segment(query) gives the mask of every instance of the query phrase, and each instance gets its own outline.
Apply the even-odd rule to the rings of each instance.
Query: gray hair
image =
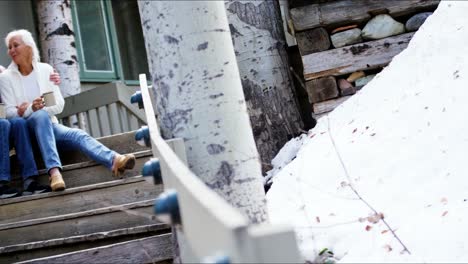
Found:
[[[19,29],[21,30],[16,30],[12,31],[6,36],[5,41],[7,48],[11,39],[12,38],[18,36],[26,45],[32,48],[33,56],[33,62],[39,62],[40,58],[39,51],[32,35],[29,31],[24,29]]]

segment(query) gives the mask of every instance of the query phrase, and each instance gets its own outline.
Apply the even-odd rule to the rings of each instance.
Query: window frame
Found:
[[[118,80],[122,80],[123,72],[121,64],[120,56],[112,9],[111,2],[106,0],[98,0],[101,5],[103,18],[104,18],[104,28],[107,42],[110,61],[111,63],[112,71],[107,71],[87,70],[84,55],[80,27],[78,21],[79,21],[77,13],[76,3],[75,2],[80,0],[71,0],[72,13],[72,17],[75,35],[75,40],[80,70],[80,81],[85,82],[110,82]]]

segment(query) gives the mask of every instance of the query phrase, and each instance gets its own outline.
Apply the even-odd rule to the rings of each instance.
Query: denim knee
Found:
[[[44,125],[51,124],[50,118],[48,113],[44,110],[38,110],[31,114],[27,119],[27,123],[30,125],[36,126],[40,126],[42,127]]]
[[[26,129],[27,127],[27,123],[26,119],[18,117],[13,118],[9,119],[9,121],[11,125],[12,129]]]
[[[9,121],[6,119],[0,118],[0,129],[9,132],[11,126]]]

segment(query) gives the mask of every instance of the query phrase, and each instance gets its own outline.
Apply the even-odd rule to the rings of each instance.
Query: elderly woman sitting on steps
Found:
[[[30,138],[26,120],[20,117],[15,117],[10,119],[0,118],[0,199],[19,196],[22,193],[17,189],[10,186],[11,177],[10,172],[10,159],[9,155],[10,145],[13,144],[16,150],[16,157],[20,168],[20,172],[23,178],[23,195],[35,194],[49,191],[49,186],[45,186],[38,183],[37,178],[38,172],[36,164],[34,159],[33,152],[30,142]],[[60,84],[60,77],[57,72],[50,75],[50,81],[55,83],[56,85]],[[0,65],[0,74],[6,69]],[[0,98],[0,102],[2,102],[1,97]]]
[[[26,120],[32,136],[36,139],[48,172],[52,192],[66,189],[61,173],[62,166],[57,149],[71,150],[78,149],[94,160],[112,170],[115,177],[127,169],[132,169],[135,164],[135,158],[132,154],[121,155],[109,149],[80,129],[73,129],[59,124],[55,115],[62,112],[64,105],[64,100],[58,87],[49,81],[49,75],[53,72],[53,68],[48,64],[39,62],[39,53],[35,42],[30,32],[26,30],[17,30],[9,33],[5,40],[8,47],[8,54],[13,61],[0,77],[0,86],[1,96],[6,107],[6,118],[22,117]],[[55,97],[56,105],[52,106],[44,106],[42,94],[52,90]]]

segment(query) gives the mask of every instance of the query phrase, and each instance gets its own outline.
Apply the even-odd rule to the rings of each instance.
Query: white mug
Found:
[[[47,92],[42,95],[44,101],[44,105],[47,107],[53,106],[56,105],[56,101],[55,99],[54,92],[52,91],[48,92]]]

